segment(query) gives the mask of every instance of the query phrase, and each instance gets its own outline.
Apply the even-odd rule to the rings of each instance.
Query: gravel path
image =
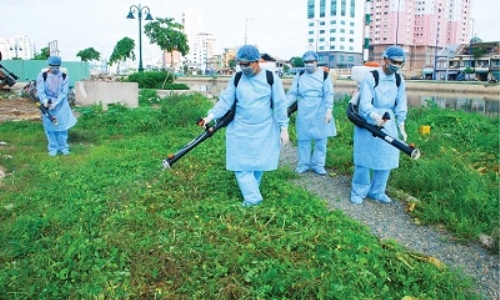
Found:
[[[405,204],[399,201],[394,201],[390,204],[382,204],[375,201],[365,200],[362,205],[355,205],[350,202],[350,194],[351,178],[347,176],[318,176],[312,172],[307,172],[294,182],[297,185],[312,192],[321,198],[327,200],[329,209],[336,209],[340,210],[353,219],[369,227],[374,235],[382,239],[394,239],[401,245],[405,246],[412,251],[421,253],[435,257],[451,267],[456,268],[477,281],[477,291],[484,295],[484,300],[499,300],[500,294],[499,273],[500,269],[499,256],[490,254],[478,245],[464,245],[453,242],[453,238],[445,232],[441,232],[432,227],[416,225],[405,211]],[[292,146],[287,146],[281,152],[281,163],[294,169],[296,164],[296,149]]]

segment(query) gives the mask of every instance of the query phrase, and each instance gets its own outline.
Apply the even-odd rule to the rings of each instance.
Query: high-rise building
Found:
[[[28,60],[34,57],[34,46],[31,40],[28,36],[24,35],[17,35],[10,38],[4,39],[0,39],[0,50],[2,53],[3,59],[17,59]]]
[[[215,54],[217,47],[217,40],[213,34],[201,32],[201,12],[194,10],[186,10],[183,14],[183,24],[184,30],[183,30],[187,37],[190,50],[188,54],[185,58],[185,62],[190,69],[200,69],[204,74],[206,69],[213,69],[210,62]]]
[[[406,70],[421,70],[426,66],[434,66],[438,52],[447,45],[468,43],[471,37],[471,10],[472,0],[365,0],[307,0],[308,42],[311,50],[316,50],[320,57],[320,63],[325,63],[331,68],[348,68],[354,65],[358,65],[367,60],[381,61],[384,50],[390,45],[400,45],[407,54]]]
[[[409,70],[416,70],[421,69],[425,66],[434,66],[438,52],[447,45],[468,43],[470,39],[470,17],[472,0],[421,0],[417,1],[407,0],[368,0],[370,7],[370,52],[369,59],[380,61],[384,51],[388,46],[397,45],[401,46],[407,54],[407,60],[405,68]]]
[[[324,64],[331,68],[349,68],[355,65],[360,65],[363,61],[363,32],[364,2],[357,0],[308,0],[307,5],[308,33],[308,38],[309,48],[317,52],[320,60],[319,63]]]

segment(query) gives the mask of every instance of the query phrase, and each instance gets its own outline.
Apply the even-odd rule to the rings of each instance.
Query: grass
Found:
[[[486,234],[494,239],[492,252],[498,253],[499,229],[499,196],[498,192],[499,182],[499,116],[487,116],[476,113],[468,113],[461,111],[443,110],[430,101],[427,107],[411,108],[406,123],[409,142],[413,143],[422,151],[422,157],[418,160],[413,160],[401,153],[400,167],[392,172],[389,181],[389,193],[402,201],[412,196],[418,200],[412,213],[416,223],[442,225],[460,241],[464,242],[477,241],[481,234]],[[344,113],[346,105],[345,101],[336,104],[336,120],[341,128],[338,137],[331,140],[327,156],[327,165],[335,169],[342,174],[352,174],[353,168],[352,160],[353,128]],[[430,135],[421,135],[418,127],[422,125],[431,125]]]
[[[411,253],[391,240],[378,240],[364,227],[338,211],[326,211],[324,201],[289,183],[297,175],[285,168],[265,174],[262,190],[266,202],[258,208],[242,208],[240,193],[232,173],[225,170],[223,130],[203,143],[167,171],[162,170],[161,160],[187,143],[201,132],[194,123],[212,104],[200,95],[165,98],[156,109],[148,105],[133,109],[116,106],[104,112],[96,107],[83,108],[77,126],[70,131],[71,156],[51,158],[46,153],[46,142],[39,122],[9,122],[0,124],[1,139],[8,144],[0,148],[0,162],[10,175],[0,184],[0,299],[401,299],[406,296],[422,299],[478,299],[471,280],[422,255]],[[349,172],[349,154],[333,155],[340,144],[347,141],[349,125],[341,120],[341,111],[336,109],[337,122],[343,122],[339,137],[333,140],[328,163]],[[403,162],[402,171],[424,162],[431,148],[422,142],[418,143],[425,154],[420,162]],[[399,186],[398,175],[395,171],[390,185]],[[416,128],[409,122],[409,132]]]

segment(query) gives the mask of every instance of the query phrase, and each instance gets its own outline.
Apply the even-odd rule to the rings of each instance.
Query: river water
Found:
[[[425,106],[434,101],[439,107],[456,110],[462,110],[466,112],[477,112],[482,114],[495,116],[500,115],[500,95],[459,94],[453,93],[437,93],[427,92],[407,91],[407,98],[409,106]],[[197,91],[214,95],[218,95],[226,87],[227,83],[219,83],[210,85],[198,84],[190,85],[190,89],[193,91]],[[335,100],[342,99],[346,94],[350,94],[351,89],[335,88]]]

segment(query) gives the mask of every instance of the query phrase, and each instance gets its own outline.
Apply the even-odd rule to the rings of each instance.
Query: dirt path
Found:
[[[318,176],[311,172],[307,172],[294,181],[295,184],[315,194],[322,199],[327,201],[329,209],[335,209],[343,211],[349,217],[369,227],[374,235],[383,240],[393,239],[413,252],[423,253],[437,258],[452,268],[457,270],[474,279],[477,285],[476,291],[484,295],[484,300],[500,300],[499,276],[500,268],[499,256],[490,254],[478,244],[463,245],[455,242],[453,237],[444,231],[428,226],[420,226],[414,223],[409,215],[405,211],[405,203],[393,197],[393,204],[382,204],[375,201],[365,200],[362,205],[354,205],[350,201],[351,176]],[[297,158],[296,149],[292,146],[288,146],[281,152],[281,164],[294,169]],[[328,169],[329,174],[334,174],[334,170]]]
[[[40,110],[35,106],[34,102],[26,98],[18,96],[19,91],[17,90],[10,91],[0,90],[0,122],[11,121],[34,120],[41,120]]]

